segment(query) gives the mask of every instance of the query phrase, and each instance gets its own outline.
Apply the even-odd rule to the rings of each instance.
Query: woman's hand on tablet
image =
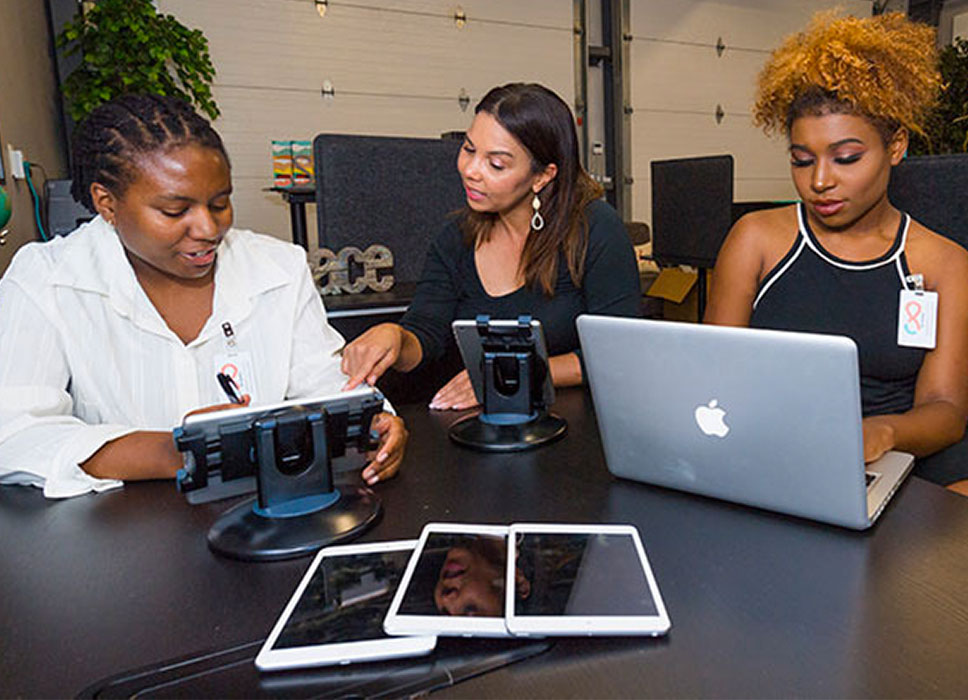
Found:
[[[390,478],[396,474],[401,464],[409,434],[402,419],[397,416],[384,412],[375,416],[371,424],[371,430],[376,432],[379,437],[379,444],[377,449],[368,455],[370,462],[363,470],[362,477],[367,484],[371,485]]]
[[[479,403],[470,380],[468,370],[463,370],[438,391],[429,404],[430,408],[436,410],[461,410],[476,407]]]
[[[422,348],[418,339],[413,333],[394,323],[383,323],[371,328],[342,349],[341,371],[349,377],[344,390],[352,389],[365,382],[373,386],[386,370],[392,368],[405,372],[414,368],[422,360]]]
[[[353,389],[364,381],[372,386],[381,375],[395,363],[399,356],[403,341],[403,329],[398,324],[384,323],[371,328],[343,348],[342,352],[341,371],[350,378],[343,389]]]

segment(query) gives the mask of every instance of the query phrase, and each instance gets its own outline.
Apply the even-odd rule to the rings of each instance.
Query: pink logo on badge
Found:
[[[903,326],[905,332],[909,335],[916,335],[923,329],[924,315],[924,311],[920,302],[912,300],[906,303],[904,308],[907,318]]]
[[[240,384],[239,369],[235,364],[227,363],[222,366],[220,372],[230,377],[237,385]]]

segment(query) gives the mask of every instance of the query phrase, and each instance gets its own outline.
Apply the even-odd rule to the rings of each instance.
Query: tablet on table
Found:
[[[416,543],[412,540],[327,547],[318,553],[255,659],[256,666],[264,671],[378,660],[426,654],[435,648],[436,638],[431,635],[390,637],[383,632],[383,622],[391,600]]]
[[[535,524],[515,524],[510,526],[508,541],[508,560],[516,562],[506,570],[506,615],[508,631],[517,636],[536,635],[661,635],[668,631],[671,623],[636,527],[627,525]]]
[[[507,526],[501,526],[452,523],[429,523],[423,530],[386,617],[384,628],[390,634],[425,634],[502,637],[509,635],[504,620],[504,585],[507,556]]]

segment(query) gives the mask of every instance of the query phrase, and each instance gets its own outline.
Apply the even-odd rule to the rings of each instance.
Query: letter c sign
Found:
[[[313,271],[314,282],[322,295],[338,295],[344,293],[356,294],[368,289],[377,292],[387,292],[394,284],[392,253],[386,246],[375,244],[362,251],[354,246],[345,247],[336,253],[326,248],[321,248],[319,263]]]

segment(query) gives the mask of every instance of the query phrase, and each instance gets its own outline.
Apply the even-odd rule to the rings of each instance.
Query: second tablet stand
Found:
[[[449,428],[449,436],[459,444],[482,451],[505,452],[528,450],[561,438],[567,430],[567,421],[550,412],[545,404],[544,388],[549,371],[547,358],[538,353],[530,317],[524,315],[512,326],[494,324],[486,316],[477,318],[477,329],[481,347],[481,373],[483,386],[474,388],[482,400],[483,412],[460,419]]]
[[[352,409],[347,403],[309,409],[294,407],[268,413],[251,420],[218,426],[218,440],[203,432],[191,433],[182,428],[175,431],[176,447],[189,455],[186,469],[178,471],[178,489],[189,492],[209,486],[209,468],[220,467],[211,484],[217,489],[223,482],[248,476],[255,472],[258,495],[233,507],[220,516],[208,533],[208,544],[213,551],[232,558],[253,561],[281,560],[310,554],[322,547],[347,540],[363,533],[378,517],[381,507],[377,496],[363,486],[338,486],[333,483],[331,459],[343,455],[348,444],[354,443],[362,450],[370,447],[369,424],[383,404],[381,396]]]

